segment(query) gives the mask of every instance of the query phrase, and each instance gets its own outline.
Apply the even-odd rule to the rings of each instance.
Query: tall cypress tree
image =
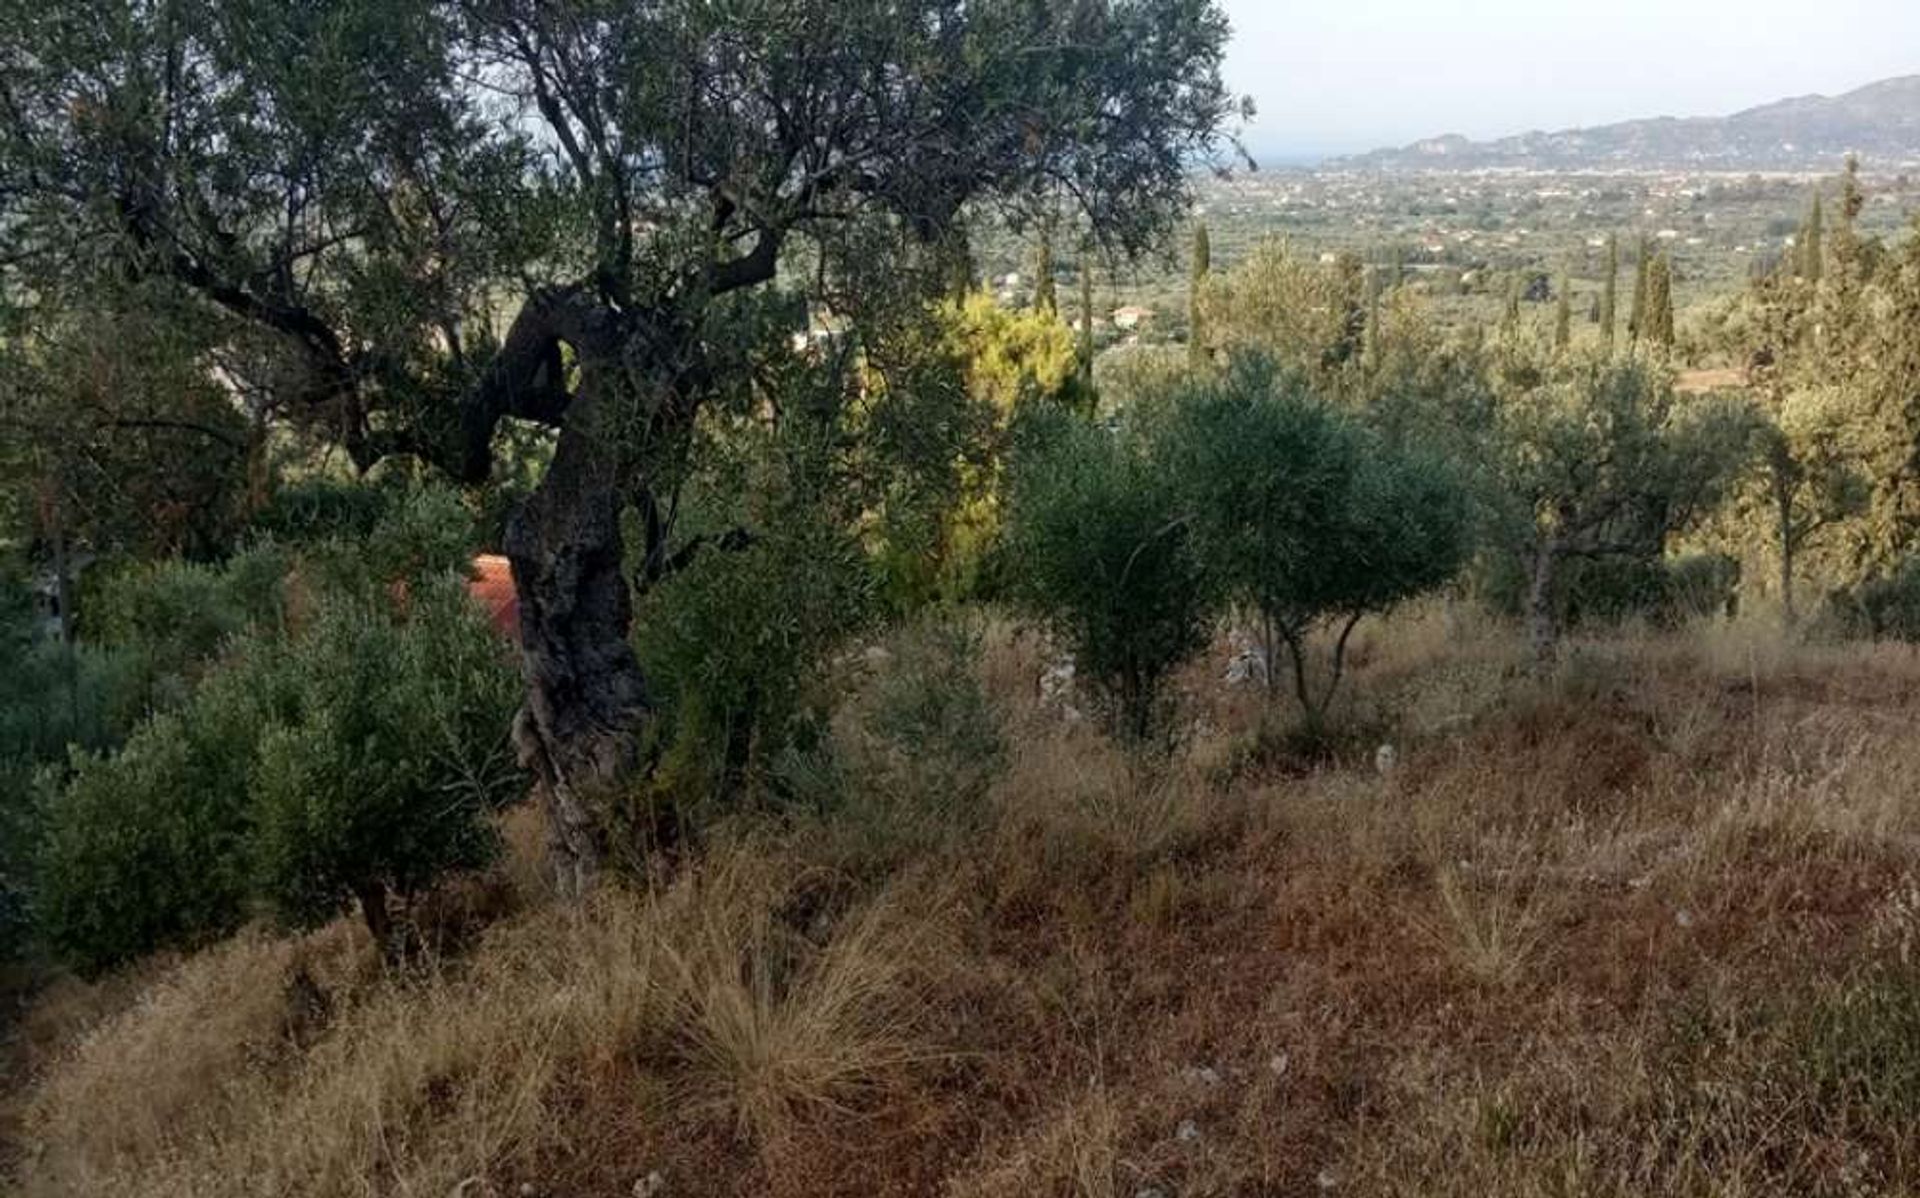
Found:
[[[1058,310],[1052,246],[1051,229],[1044,224],[1041,229],[1036,268],[1036,279],[1034,305],[1040,311],[1052,313]]]
[[[1823,248],[1824,222],[1821,197],[1816,191],[1798,242],[1798,273],[1803,279],[1816,284],[1820,281],[1824,261]]]
[[[1869,281],[1870,265],[1856,224],[1866,202],[1858,178],[1859,163],[1857,156],[1848,154],[1842,179],[1841,201],[1831,239],[1831,272],[1824,306],[1826,314],[1822,322],[1827,328],[1826,336],[1835,353],[1844,361],[1855,361],[1871,321],[1864,314],[1865,289]]]
[[[1639,239],[1636,267],[1636,279],[1628,323],[1628,334],[1630,343],[1637,343],[1645,333],[1645,324],[1650,263],[1649,242],[1644,233]]]
[[[1086,394],[1092,395],[1092,372],[1094,355],[1092,266],[1090,256],[1083,245],[1079,265],[1080,287],[1080,328],[1078,352],[1080,377]]]
[[[1211,268],[1210,239],[1205,222],[1196,222],[1192,251],[1188,314],[1189,318],[1188,345],[1190,362],[1195,366],[1204,365],[1208,357],[1202,310],[1202,291]]]
[[[1658,347],[1671,347],[1674,339],[1671,266],[1668,256],[1663,252],[1655,257],[1648,267],[1646,288],[1647,294],[1644,335]]]
[[[1563,352],[1568,349],[1571,339],[1571,290],[1569,273],[1563,269],[1559,278],[1554,330],[1553,344],[1556,351]]]
[[[1606,246],[1604,276],[1598,316],[1603,347],[1610,353],[1615,345],[1617,314],[1617,278],[1619,267],[1618,234],[1609,234]]]

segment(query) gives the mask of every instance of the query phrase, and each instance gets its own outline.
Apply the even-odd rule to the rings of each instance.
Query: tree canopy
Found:
[[[128,309],[176,312],[194,356],[253,413],[336,441],[363,470],[391,454],[414,454],[464,482],[487,477],[503,419],[553,429],[552,463],[509,527],[530,693],[519,735],[581,877],[597,859],[589,792],[636,766],[650,688],[625,638],[632,610],[623,528],[635,519],[643,572],[674,562],[674,493],[701,409],[719,398],[750,395],[812,309],[831,309],[854,334],[883,337],[888,316],[949,280],[968,217],[988,209],[1016,228],[1064,208],[1088,239],[1124,256],[1160,243],[1185,209],[1194,165],[1222,157],[1237,105],[1219,76],[1229,26],[1212,0],[1101,0],[1052,6],[1015,0],[727,0],[723,3],[499,0],[121,0],[103,5],[4,0],[0,57],[0,222],[9,234],[0,292],[34,315],[13,353],[44,364],[68,357]],[[130,297],[132,286],[163,293],[170,308]]]

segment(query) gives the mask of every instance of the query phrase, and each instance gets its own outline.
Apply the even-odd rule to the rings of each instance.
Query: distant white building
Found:
[[[1153,319],[1156,313],[1150,308],[1134,305],[1130,305],[1115,309],[1111,315],[1113,325],[1119,330],[1132,330]]]

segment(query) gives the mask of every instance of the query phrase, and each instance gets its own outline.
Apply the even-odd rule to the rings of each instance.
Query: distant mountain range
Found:
[[[1480,143],[1454,134],[1416,142],[1406,147],[1331,160],[1323,165],[1336,169],[1422,170],[1467,170],[1497,168],[1579,170],[1686,168],[1707,170],[1830,169],[1848,152],[1856,152],[1874,168],[1920,163],[1920,74],[1881,81],[1836,97],[1814,95],[1784,100],[1723,117],[1643,119],[1586,129],[1528,133]]]

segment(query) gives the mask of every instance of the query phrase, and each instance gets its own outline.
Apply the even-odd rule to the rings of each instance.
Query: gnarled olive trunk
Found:
[[[1536,669],[1543,670],[1553,662],[1557,651],[1558,629],[1553,608],[1553,577],[1561,547],[1556,537],[1542,537],[1536,546],[1531,571],[1527,610],[1528,631]]]
[[[522,764],[531,771],[548,820],[556,884],[563,896],[578,896],[590,884],[605,855],[600,804],[633,770],[650,705],[645,680],[628,640],[633,605],[623,565],[621,530],[620,445],[606,424],[617,363],[586,360],[549,470],[508,526],[505,545],[515,580],[527,697],[513,729]]]

